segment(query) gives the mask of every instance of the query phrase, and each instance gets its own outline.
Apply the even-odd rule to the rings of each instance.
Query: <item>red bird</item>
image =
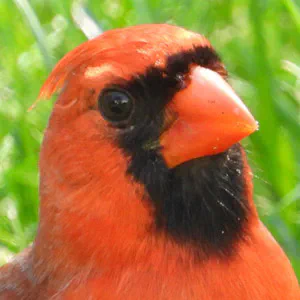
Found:
[[[52,112],[41,150],[40,161],[40,222],[34,244],[9,264],[0,269],[0,299],[26,299],[175,300],[241,299],[246,300],[300,300],[298,282],[287,257],[259,219],[252,198],[252,176],[242,146],[237,142],[257,130],[257,122],[226,81],[226,71],[219,57],[206,38],[198,34],[171,25],[142,25],[106,32],[95,39],[84,43],[65,56],[56,66],[41,90],[40,97],[47,98],[59,90],[60,94]]]

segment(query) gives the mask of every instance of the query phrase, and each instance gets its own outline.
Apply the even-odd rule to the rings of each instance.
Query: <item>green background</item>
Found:
[[[260,130],[244,142],[255,177],[255,200],[262,219],[282,246],[290,258],[299,278],[300,270],[300,106],[300,4],[292,0],[188,0],[184,1],[164,0],[150,0],[146,1],[132,0],[92,0],[85,3],[91,15],[103,30],[135,24],[154,22],[164,22],[180,25],[206,35],[221,55],[229,71],[231,83],[253,113],[260,124]],[[37,228],[38,212],[38,176],[37,163],[40,145],[51,107],[51,101],[41,103],[33,112],[27,112],[27,108],[34,102],[41,86],[55,63],[65,54],[86,39],[81,30],[74,24],[71,13],[72,1],[60,0],[0,0],[0,246],[0,263],[6,262],[15,253],[27,246],[33,239]]]

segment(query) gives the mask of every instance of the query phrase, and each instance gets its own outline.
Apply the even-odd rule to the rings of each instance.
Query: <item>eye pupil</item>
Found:
[[[129,99],[123,96],[125,95],[116,92],[110,95],[111,99],[109,103],[109,107],[112,113],[119,115],[120,115],[127,111],[129,102]]]
[[[100,95],[99,100],[99,107],[100,111],[105,119],[113,123],[117,123],[121,122],[123,126],[128,119],[131,115],[133,108],[133,103],[132,99],[125,91],[111,90],[106,90]]]

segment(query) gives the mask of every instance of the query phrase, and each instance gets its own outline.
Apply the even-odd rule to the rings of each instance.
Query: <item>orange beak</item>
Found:
[[[190,76],[190,81],[188,87],[177,93],[172,101],[167,108],[176,113],[177,118],[170,128],[161,135],[160,142],[162,146],[162,153],[167,165],[171,168],[192,159],[221,153],[239,141],[252,133],[258,129],[258,124],[247,108],[230,86],[219,74],[211,70],[198,66],[192,69]]]

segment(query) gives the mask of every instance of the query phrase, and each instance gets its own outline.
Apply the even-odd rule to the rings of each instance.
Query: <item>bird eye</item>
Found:
[[[133,109],[133,100],[131,96],[126,92],[122,90],[112,89],[106,89],[100,94],[98,102],[99,109],[104,118],[110,122],[117,126],[125,126],[124,122],[128,121],[132,113]]]

